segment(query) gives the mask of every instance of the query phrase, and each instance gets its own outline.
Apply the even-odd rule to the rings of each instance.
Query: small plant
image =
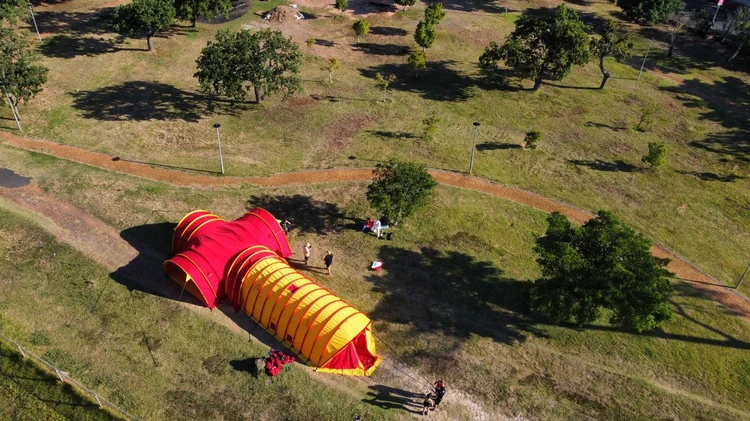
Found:
[[[536,149],[538,143],[542,138],[543,135],[541,131],[532,130],[526,133],[525,139],[524,140],[526,148],[531,149]]]
[[[360,19],[355,22],[352,26],[357,36],[357,46],[360,41],[360,36],[367,36],[369,32],[370,26],[369,22],[364,19]]]
[[[384,77],[379,71],[375,76],[376,85],[383,88],[383,102],[386,102],[386,97],[387,89],[392,82],[396,80],[395,75],[391,74],[386,74]]]
[[[328,71],[329,75],[329,83],[333,83],[332,75],[334,71],[338,70],[340,68],[340,64],[338,60],[335,58],[330,58],[327,65],[326,70]]]
[[[667,146],[661,142],[651,142],[648,144],[649,150],[648,154],[642,157],[641,161],[650,165],[650,168],[653,169],[663,165],[665,163],[668,150]]]
[[[441,119],[434,114],[428,118],[422,120],[422,124],[424,125],[423,135],[422,136],[422,140],[427,141],[432,140],[439,126]]]
[[[639,120],[634,129],[639,132],[645,132],[648,125],[650,125],[653,120],[653,116],[655,112],[654,107],[650,106],[643,106],[640,110],[640,115]]]
[[[341,11],[342,12],[346,10],[348,5],[347,2],[347,0],[336,0],[335,4],[335,8]]]
[[[415,51],[409,56],[408,60],[408,64],[409,68],[415,71],[415,77],[418,77],[418,71],[426,68],[426,61],[424,52],[420,51]]]
[[[314,38],[308,38],[306,42],[308,48],[312,48],[315,43],[316,43],[316,39]]]

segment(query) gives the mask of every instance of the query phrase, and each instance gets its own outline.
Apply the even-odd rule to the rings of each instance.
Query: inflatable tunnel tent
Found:
[[[185,216],[175,228],[172,245],[173,257],[165,262],[165,270],[170,278],[211,308],[215,307],[225,295],[235,310],[243,309],[247,314],[297,354],[301,360],[321,371],[353,375],[370,375],[382,360],[377,355],[369,318],[323,287],[289,266],[285,259],[292,254],[286,237],[277,220],[267,211],[257,208],[236,220],[229,223],[206,211],[195,211]]]
[[[203,210],[194,211],[185,216],[176,226],[172,243],[172,251],[173,257],[165,262],[164,267],[168,276],[210,308],[214,308],[223,296],[224,290],[223,282],[227,264],[236,254],[250,245],[264,245],[279,256],[288,257],[292,254],[287,240],[280,225],[270,213],[260,208],[255,208],[235,221],[227,222],[215,215]]]

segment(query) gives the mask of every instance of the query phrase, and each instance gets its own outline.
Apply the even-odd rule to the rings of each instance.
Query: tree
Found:
[[[642,157],[641,162],[650,164],[651,170],[661,166],[665,163],[668,150],[667,146],[661,142],[649,142],[648,146],[649,150],[648,154]]]
[[[419,76],[418,75],[418,71],[426,68],[426,64],[425,55],[422,51],[416,51],[412,52],[408,59],[408,64],[409,68],[415,71],[415,77]]]
[[[5,22],[10,27],[14,26],[18,20],[26,20],[29,15],[29,9],[28,11],[29,4],[27,0],[2,0],[0,3],[0,26]]]
[[[508,37],[501,48],[494,43],[490,44],[480,58],[480,65],[486,70],[496,68],[498,60],[502,59],[508,65],[514,68],[525,77],[534,79],[534,91],[540,87],[543,79],[548,78],[559,80],[566,76],[573,65],[584,65],[589,59],[589,39],[584,26],[573,9],[561,4],[552,15],[540,18],[535,18],[528,14],[522,15],[516,23],[516,28]]]
[[[429,25],[434,26],[440,23],[444,17],[445,17],[446,13],[443,9],[443,3],[431,3],[425,10],[425,23]]]
[[[379,211],[388,216],[394,221],[394,225],[403,218],[410,216],[418,209],[427,204],[433,191],[437,184],[424,166],[416,163],[400,162],[391,160],[387,163],[379,163],[373,171],[374,179],[367,189],[366,196],[372,206]]]
[[[434,26],[428,24],[421,20],[420,20],[417,26],[415,31],[414,38],[418,45],[422,47],[424,52],[426,48],[430,48],[434,43],[436,36],[436,32]]]
[[[332,85],[333,81],[332,76],[333,72],[339,69],[340,65],[339,61],[335,58],[330,58],[327,65],[326,69],[329,73],[329,81]]]
[[[290,39],[284,38],[280,31],[265,30],[256,32],[241,31],[234,34],[224,30],[217,33],[215,42],[209,41],[197,61],[198,72],[194,76],[199,80],[201,91],[226,96],[238,101],[243,101],[250,86],[254,89],[256,102],[259,103],[266,95],[282,91],[284,99],[303,90],[299,74],[299,69],[302,56],[298,45]]]
[[[666,22],[670,15],[676,13],[684,8],[684,4],[679,0],[616,0],[617,7],[620,7],[628,18],[642,25],[649,25]]]
[[[613,56],[619,61],[628,60],[631,56],[631,51],[633,44],[628,33],[622,31],[620,25],[614,21],[610,21],[600,30],[600,37],[597,39],[592,39],[590,43],[590,49],[593,55],[599,59],[599,67],[603,77],[601,84],[599,89],[603,89],[611,75],[608,70],[604,67],[604,59],[608,56]]]
[[[750,39],[750,7],[746,6],[739,6],[731,13],[733,24],[733,33],[737,44],[736,48],[732,54],[727,60],[729,64],[739,53],[741,49]]]
[[[422,120],[422,124],[424,125],[422,140],[427,141],[432,140],[432,139],[438,128],[441,121],[441,119],[434,114],[427,118]]]
[[[676,40],[677,39],[677,35],[681,33],[685,27],[685,22],[682,20],[680,14],[674,13],[669,18],[667,22],[669,41],[668,51],[666,57],[672,57]]]
[[[335,4],[335,8],[343,12],[346,10],[348,5],[347,0],[336,0]]]
[[[176,17],[182,20],[186,20],[190,21],[193,27],[197,27],[197,19],[202,16],[208,19],[222,15],[228,16],[229,12],[232,9],[231,0],[175,0]]]
[[[128,36],[140,36],[144,35],[147,37],[148,51],[153,51],[153,46],[152,37],[165,29],[173,23],[175,15],[175,8],[172,0],[133,0],[132,3],[121,5],[116,7],[113,14],[114,27],[116,31]]]
[[[31,47],[27,38],[17,34],[10,28],[0,26],[0,92],[2,93],[3,101],[8,100],[15,118],[20,119],[18,114],[17,107],[21,101],[26,102],[42,91],[42,87],[47,79],[48,69],[40,64],[40,57]]]
[[[412,6],[416,4],[416,0],[394,0],[395,3],[403,7],[404,10],[406,10],[407,6]]]
[[[360,36],[366,36],[369,34],[370,26],[368,21],[364,19],[360,19],[353,24],[353,28],[357,36],[357,46],[360,40]]]
[[[386,102],[386,97],[387,89],[389,86],[396,78],[394,74],[386,74],[384,77],[379,71],[375,76],[376,85],[383,88],[383,102]]]
[[[542,138],[543,135],[541,131],[532,130],[526,133],[525,140],[524,138],[525,147],[529,149],[536,149],[538,143]]]
[[[639,332],[656,328],[663,322],[671,318],[671,311],[665,299],[672,289],[667,277],[672,275],[665,267],[670,259],[655,258],[650,252],[652,242],[623,223],[610,212],[599,211],[597,217],[590,220],[581,227],[574,227],[566,217],[556,211],[547,218],[548,228],[544,237],[538,239],[534,251],[538,254],[537,261],[541,267],[542,277],[532,284],[529,293],[532,310],[546,312],[557,323],[572,322],[580,326],[594,322],[599,317],[601,308],[611,310],[609,322],[614,325]]]

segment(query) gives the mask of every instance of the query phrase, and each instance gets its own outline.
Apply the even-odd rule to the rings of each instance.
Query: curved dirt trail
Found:
[[[366,181],[372,178],[372,168],[346,168],[304,171],[266,176],[232,177],[219,177],[207,175],[190,174],[172,169],[155,167],[138,162],[123,160],[113,160],[111,156],[45,140],[18,136],[5,132],[0,132],[0,140],[7,144],[20,148],[43,153],[84,164],[139,177],[186,187],[210,187],[249,184],[264,186],[277,186],[342,182]],[[430,169],[430,174],[441,184],[481,192],[548,212],[558,211],[577,223],[583,223],[595,215],[591,212],[566,203],[545,197],[532,192],[471,176],[452,172]],[[658,257],[671,259],[668,269],[681,279],[723,305],[731,312],[750,322],[750,300],[720,281],[698,269],[686,260],[664,247],[655,243],[651,252]]]

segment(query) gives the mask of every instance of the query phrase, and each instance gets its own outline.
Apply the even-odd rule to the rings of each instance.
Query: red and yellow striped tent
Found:
[[[165,270],[172,279],[212,309],[225,296],[235,310],[241,309],[300,357],[303,362],[315,367],[319,371],[353,375],[370,375],[382,360],[377,355],[372,332],[372,322],[368,317],[325,288],[290,266],[285,259],[291,255],[287,239],[276,219],[265,210],[256,208],[238,220],[228,223],[206,211],[196,211],[187,215],[176,227],[173,242],[174,257],[165,262]]]

